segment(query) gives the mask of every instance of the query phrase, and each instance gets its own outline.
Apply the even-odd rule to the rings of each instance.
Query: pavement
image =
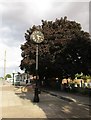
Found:
[[[42,120],[42,118],[67,118],[69,120],[68,118],[85,118],[85,120],[89,118],[90,118],[90,112],[91,109],[89,105],[89,99],[88,97],[72,95],[73,94],[68,95],[68,94],[56,91],[46,91],[42,92],[39,96],[40,98],[40,102],[38,103],[34,103],[33,100],[34,93],[32,89],[29,90],[29,91],[22,89],[20,88],[22,87],[16,87],[12,85],[11,84],[6,82],[5,84],[0,86],[0,106],[1,109],[0,110],[1,111],[0,114],[1,118],[8,118],[12,120],[14,119],[12,118],[41,118],[41,119]]]
[[[42,109],[38,107],[36,103],[35,104],[32,102],[32,98],[31,100],[30,97],[34,96],[33,95],[28,93],[27,96],[29,99],[27,98],[26,100],[26,96],[25,91],[23,94],[20,88],[13,86],[9,83],[5,83],[3,87],[2,85],[2,104],[0,104],[0,107],[2,107],[2,115],[0,115],[1,116],[3,117],[1,118],[36,118],[37,115],[38,118],[46,118],[46,116]],[[36,116],[35,115],[36,113]]]

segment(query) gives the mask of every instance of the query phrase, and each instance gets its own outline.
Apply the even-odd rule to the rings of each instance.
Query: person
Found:
[[[30,78],[30,82],[31,84],[31,80]]]
[[[28,80],[26,80],[26,85],[28,82]]]

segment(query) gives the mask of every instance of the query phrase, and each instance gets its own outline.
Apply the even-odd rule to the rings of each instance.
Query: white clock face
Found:
[[[39,43],[43,42],[44,38],[43,32],[42,34],[41,32],[36,30],[37,31],[35,31],[31,34],[31,38],[34,42]]]

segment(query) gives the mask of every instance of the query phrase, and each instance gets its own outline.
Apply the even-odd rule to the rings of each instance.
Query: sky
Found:
[[[4,74],[4,64],[6,63],[6,69],[5,74],[12,74],[13,72],[17,73],[18,72],[22,72],[19,68],[20,62],[22,59],[21,55],[21,51],[20,46],[26,42],[24,36],[25,33],[27,29],[28,29],[34,25],[41,25],[41,20],[50,20],[55,21],[56,18],[60,19],[62,17],[67,16],[68,20],[75,21],[81,24],[83,30],[87,32],[89,32],[89,0],[63,0],[65,1],[59,0],[0,0],[0,77],[2,76],[3,78]],[[6,58],[5,55],[5,50],[6,52]],[[5,61],[6,59],[6,62]]]

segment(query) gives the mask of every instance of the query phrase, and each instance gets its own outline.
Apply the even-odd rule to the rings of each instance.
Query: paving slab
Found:
[[[37,118],[35,117],[42,118],[46,118],[46,116],[44,112],[43,112],[41,108],[40,108],[36,105],[32,104],[34,103],[30,101],[32,100],[23,99],[18,96],[19,93],[22,93],[18,91],[19,92],[15,91],[14,87],[10,86],[3,86],[2,90],[3,88],[2,94],[3,92],[2,97],[2,101],[3,101],[1,106],[0,107],[2,107],[2,117],[5,118],[18,118],[16,117],[21,118]],[[24,94],[21,96],[24,97]]]

